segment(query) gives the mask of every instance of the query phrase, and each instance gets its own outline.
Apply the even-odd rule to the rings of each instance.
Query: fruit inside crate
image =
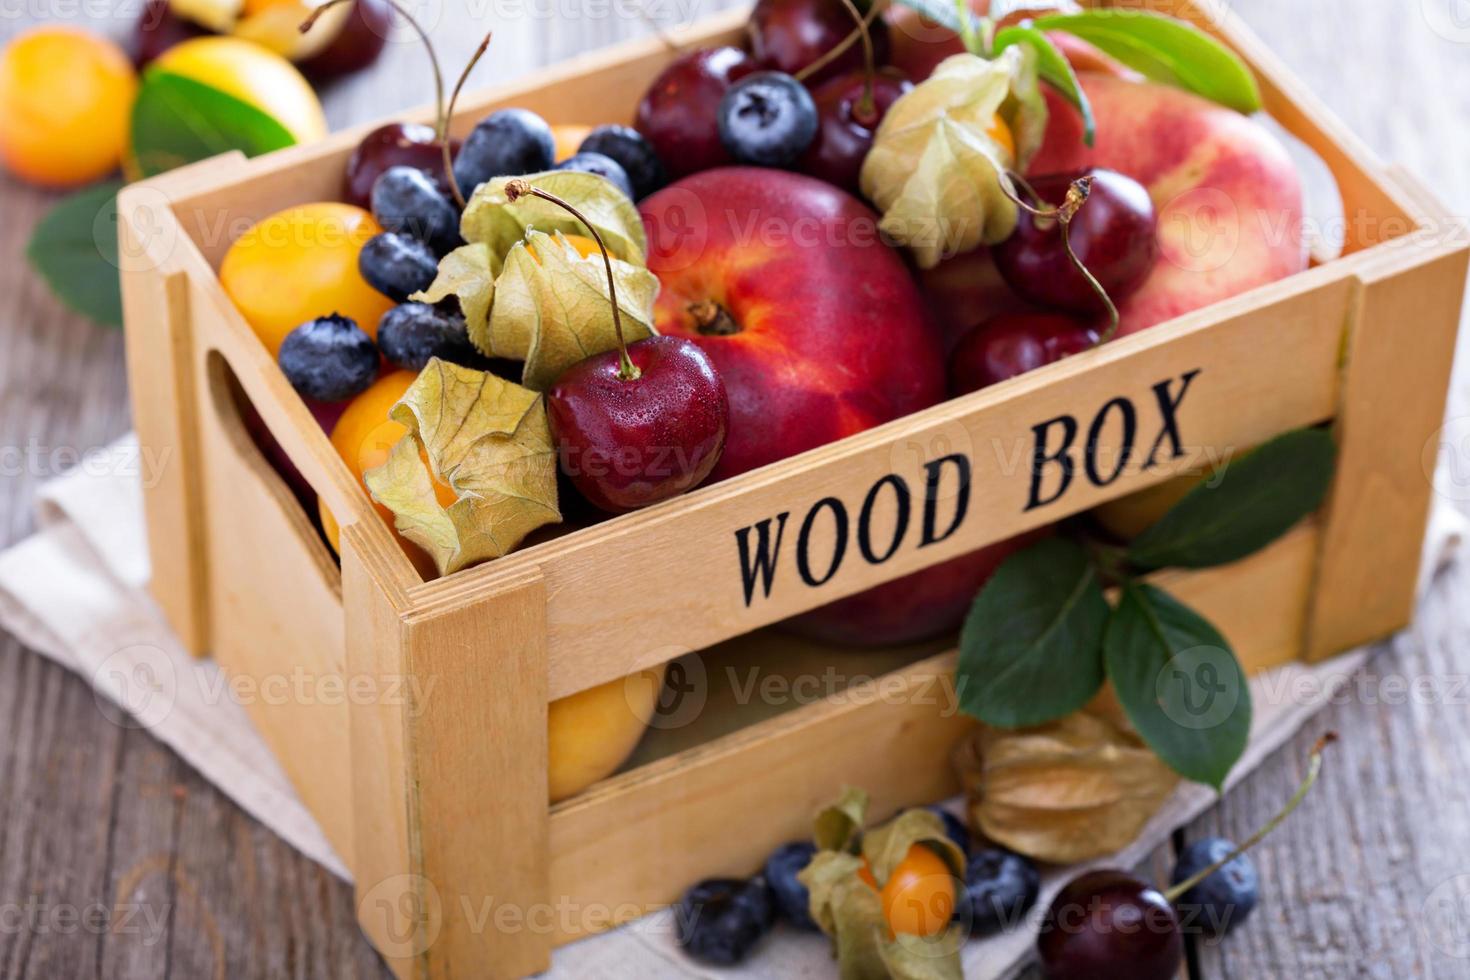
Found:
[[[1097,137],[1089,149],[1081,112],[1049,86],[1043,135],[1022,48],[944,61],[891,38],[916,87],[876,91],[882,111],[921,131],[960,127],[968,148],[950,151],[987,189],[925,214],[922,162],[872,124],[859,142],[857,171],[812,150],[831,106],[852,112],[851,74],[804,87],[754,70],[727,17],[679,58],[651,44],[571,65],[540,83],[479,99],[453,119],[469,204],[462,216],[426,132],[395,125],[172,184],[172,210],[197,251],[180,257],[216,416],[200,422],[199,438],[230,440],[240,459],[210,458],[203,518],[209,564],[249,548],[263,526],[294,544],[241,590],[234,569],[188,580],[170,614],[232,669],[259,669],[229,627],[254,613],[340,673],[424,632],[441,636],[443,664],[461,665],[458,615],[498,651],[534,636],[523,695],[549,711],[550,781],[549,893],[656,906],[699,873],[750,870],[776,840],[795,834],[834,778],[867,777],[879,816],[954,790],[946,750],[973,722],[917,696],[955,679],[954,631],[986,577],[1014,551],[1079,564],[1102,610],[1101,578],[1123,583],[1116,604],[1162,603],[1135,575],[1214,622],[1247,671],[1374,637],[1406,616],[1412,548],[1378,549],[1395,585],[1358,610],[1338,589],[1369,536],[1350,501],[1297,524],[1325,491],[1331,461],[1270,520],[1231,526],[1252,547],[1188,572],[1122,544],[1201,496],[1166,476],[1267,441],[1284,430],[1324,425],[1368,436],[1338,466],[1374,494],[1386,486],[1411,535],[1428,493],[1404,486],[1405,458],[1382,450],[1390,432],[1352,408],[1374,358],[1421,395],[1397,420],[1409,429],[1433,428],[1445,362],[1382,347],[1380,317],[1411,304],[1438,342],[1449,336],[1451,249],[1391,252],[1386,244],[1434,212],[1379,169],[1235,27],[1223,31],[1253,62],[1269,111],[1327,160],[1352,215],[1343,258],[1306,272],[1299,181],[1275,138],[1241,112],[1240,75],[1202,95],[1144,80],[1069,40]],[[352,840],[354,815],[377,790],[342,742],[364,737],[356,714],[261,724],[335,840]],[[623,826],[705,842],[656,875],[615,872],[585,854],[585,840],[624,837]],[[507,495],[505,456],[487,466],[444,437],[445,422],[540,468],[514,487],[532,505],[486,512],[483,498]],[[576,464],[627,445],[682,451],[672,480]],[[700,710],[673,696],[635,747],[658,690],[676,693],[702,671]],[[1070,678],[1100,677],[1101,632],[1081,670],[1052,667],[1062,699],[1079,694]],[[772,624],[793,619],[829,639],[879,645],[877,653],[813,645]],[[728,815],[775,795],[786,810],[751,814],[740,842],[723,843]],[[305,735],[357,770],[325,775],[299,752]],[[497,729],[514,705],[489,688],[470,714]],[[976,95],[935,127],[933,96],[948,85]],[[362,874],[397,864],[366,849],[383,828],[355,828]],[[962,647],[983,659],[999,640],[984,615]],[[527,533],[518,544],[475,533],[504,522]],[[247,496],[250,521],[232,523],[224,494]],[[1236,215],[1224,238],[1191,236],[1222,215]],[[734,788],[721,774],[732,764],[765,784]],[[1140,139],[1137,119],[1190,139]],[[529,812],[513,793],[501,806],[510,825]],[[921,748],[933,766],[906,765],[899,748]],[[1097,548],[1060,552],[1079,528]],[[1029,157],[1034,183],[1003,183]],[[1218,32],[1189,5],[1165,5]],[[425,823],[417,835],[471,833]],[[558,769],[559,744],[582,764]],[[678,179],[661,190],[654,160]],[[500,632],[496,609],[523,618]],[[312,289],[271,289],[297,275]],[[604,926],[573,926],[560,942]]]

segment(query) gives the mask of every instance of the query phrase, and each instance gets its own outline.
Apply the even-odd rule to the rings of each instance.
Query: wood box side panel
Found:
[[[574,914],[558,920],[558,944],[604,930],[672,902],[693,881],[714,875],[750,875],[775,845],[808,835],[811,812],[851,784],[872,792],[876,819],[907,805],[943,799],[959,789],[949,762],[952,746],[974,723],[957,712],[953,678],[955,653],[931,657],[725,737],[611,779],[553,810],[551,820],[551,893]],[[1199,572],[1168,572],[1152,579],[1217,624],[1252,675],[1299,658],[1319,539],[1318,524],[1309,521],[1258,554],[1230,566]],[[644,853],[656,842],[660,860],[628,860],[627,855]]]
[[[1061,519],[1190,469],[1216,469],[1238,453],[1286,429],[1325,422],[1337,407],[1338,358],[1352,280],[1324,268],[1300,276],[1222,315],[1219,310],[1067,359],[1058,365],[777,464],[740,479],[540,545],[414,590],[419,601],[445,601],[468,595],[520,567],[535,565],[548,581],[550,696],[564,697]],[[1046,465],[1034,484],[1031,461],[1044,439],[1044,453],[1054,454],[1072,432],[1065,460]],[[964,511],[953,535],[924,544],[931,495],[936,535]],[[763,527],[774,570],[768,577],[753,572]],[[891,559],[875,563],[863,557],[864,539],[880,552],[899,537]],[[644,615],[649,596],[659,596],[659,630],[649,632]],[[895,486],[909,494],[908,523],[903,527]],[[1072,473],[1066,494],[1056,494],[1068,465]],[[1091,482],[1095,470],[1108,482]]]

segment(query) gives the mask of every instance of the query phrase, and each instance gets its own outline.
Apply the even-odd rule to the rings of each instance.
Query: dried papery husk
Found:
[[[1046,725],[1011,731],[981,725],[956,747],[955,765],[968,795],[968,810],[972,824],[994,842],[1040,861],[1065,864],[1084,861],[1110,854],[1132,842],[1178,784],[1179,777],[1148,748],[1101,696],[1081,711]]]

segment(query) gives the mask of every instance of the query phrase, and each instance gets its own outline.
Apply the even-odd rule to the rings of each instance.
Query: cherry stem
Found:
[[[442,117],[442,125],[445,136],[441,140],[444,169],[451,193],[461,210],[465,208],[467,203],[453,170],[450,147],[450,143],[447,137],[448,126],[459,96],[471,72],[487,50],[493,37],[493,29],[485,37],[470,58],[454,86],[447,106]]]
[[[825,68],[863,38],[863,32],[859,29],[854,29],[850,34],[820,57],[792,75],[798,82],[803,82]],[[887,0],[872,0],[869,11],[863,19],[863,26],[870,26],[887,5]]]
[[[1172,904],[1181,896],[1243,854],[1277,828],[1299,805],[1315,783],[1321,770],[1323,753],[1327,746],[1338,739],[1338,734],[1329,731],[1320,738],[1311,751],[1309,759],[1307,774],[1290,800],[1270,821],[1228,855],[1165,892],[1164,897]]]
[[[606,271],[614,329],[619,351],[619,380],[632,381],[641,377],[641,371],[631,361],[623,332],[613,270],[608,251],[598,231],[580,211],[561,197],[536,187],[522,178],[512,178],[503,186],[508,202],[513,203],[520,198],[528,195],[537,197],[565,210],[578,220],[589,233],[599,248]]]
[[[1070,222],[1090,197],[1093,178],[1089,175],[1073,181],[1061,206],[1054,208],[1039,208],[1022,199],[1008,184],[1008,180],[1017,184],[1033,199],[1040,201],[1040,197],[1022,175],[1008,171],[999,181],[1002,193],[1023,210],[1041,220],[1057,220],[1060,224],[1064,248],[1069,259],[1102,301],[1109,315],[1109,324],[1099,337],[1096,346],[1108,343],[1115,336],[1120,324],[1120,313],[1106,290],[1076,254],[1072,245],[1070,234]]]
[[[852,0],[842,0],[843,5],[852,17],[860,36],[864,51],[865,79],[863,94],[854,110],[854,118],[864,126],[871,126],[876,120],[877,112],[874,94],[876,70],[874,48],[867,22]]]
[[[390,7],[409,24],[422,40],[430,60],[435,80],[436,136],[439,141],[447,144],[446,116],[444,110],[444,88],[443,77],[434,47],[427,33],[419,23],[398,0],[386,0]],[[328,0],[330,1],[314,9],[307,19],[299,25],[299,31],[303,34],[308,33],[327,10],[345,3],[355,2],[355,0]]]

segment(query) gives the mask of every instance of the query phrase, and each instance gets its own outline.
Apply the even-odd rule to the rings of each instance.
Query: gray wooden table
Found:
[[[388,973],[356,928],[352,892],[260,826],[148,735],[111,723],[85,683],[0,634],[0,974],[6,978],[171,977],[189,978],[370,977]],[[1264,895],[1254,919],[1225,943],[1191,950],[1191,975],[1210,978],[1470,977],[1468,951],[1422,929],[1442,885],[1470,870],[1470,688],[1470,569],[1442,575],[1412,630],[1371,662],[1372,684],[1361,686],[1182,835],[1246,836],[1292,792],[1314,733],[1331,726],[1346,736],[1321,785],[1292,821],[1257,850]],[[1237,0],[1232,4],[1377,152],[1412,168],[1462,215],[1470,204],[1470,3],[1458,0]],[[51,197],[0,176],[0,547],[31,532],[31,493],[77,452],[103,445],[129,428],[121,338],[66,313],[23,266],[24,241]],[[475,81],[485,84],[648,29],[636,16],[590,0],[487,3],[427,0],[424,10],[446,65],[459,66],[491,25],[497,40]],[[405,37],[392,43],[380,66],[325,93],[328,116],[337,127],[429,101],[432,91],[423,53]],[[104,5],[44,0],[0,6],[0,41],[35,21],[98,17]],[[724,1],[648,4],[665,21],[708,13]],[[125,0],[95,26],[122,36],[139,3]],[[1441,681],[1432,697],[1404,695],[1398,681],[1426,675]]]

